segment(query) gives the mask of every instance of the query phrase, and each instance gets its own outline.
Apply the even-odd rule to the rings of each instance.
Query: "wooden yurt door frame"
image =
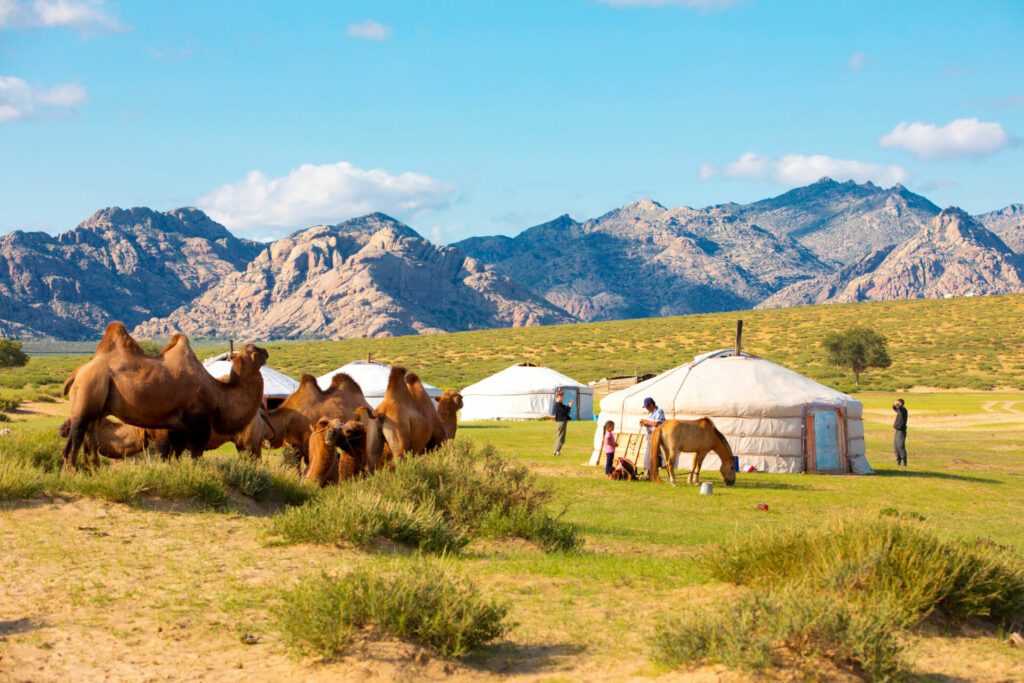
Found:
[[[850,464],[847,452],[847,439],[846,416],[845,408],[826,404],[804,404],[803,431],[803,449],[805,461],[805,472],[820,474],[839,474],[850,473]],[[839,461],[840,466],[838,470],[818,470],[816,464],[816,451],[814,421],[814,413],[820,411],[830,411],[836,414],[837,432],[836,436]]]

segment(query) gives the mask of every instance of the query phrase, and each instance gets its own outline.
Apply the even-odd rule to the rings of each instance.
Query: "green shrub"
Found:
[[[10,500],[34,498],[42,494],[45,489],[45,475],[37,469],[13,460],[0,459],[0,500]]]
[[[513,463],[499,456],[489,447],[477,451],[470,442],[457,441],[426,455],[405,458],[392,469],[378,472],[372,476],[343,483],[305,506],[291,510],[274,519],[274,532],[291,542],[335,543],[345,541],[365,546],[382,537],[430,552],[457,551],[477,536],[517,536],[533,542],[550,551],[569,551],[581,543],[574,527],[548,512],[549,492],[537,488],[536,479],[525,466]]]
[[[671,666],[701,663],[718,663],[734,668],[754,672],[787,663],[793,656],[805,661],[800,664],[802,672],[813,668],[816,660],[827,659],[842,667],[858,669],[874,681],[898,680],[907,674],[895,635],[897,617],[885,602],[868,607],[853,607],[831,595],[802,586],[772,593],[746,594],[735,603],[708,610],[683,611],[680,615],[663,621],[656,630],[652,645],[655,659]]]
[[[214,468],[228,487],[258,501],[281,503],[287,505],[300,505],[319,493],[319,487],[305,482],[296,475],[295,470],[279,464],[271,464],[244,456],[231,456],[219,454],[205,455],[201,462],[205,466]]]
[[[507,606],[482,597],[474,585],[441,563],[422,560],[399,565],[382,573],[359,569],[337,580],[325,575],[308,579],[285,594],[277,611],[279,625],[289,645],[299,651],[329,660],[343,655],[356,631],[369,627],[379,636],[390,636],[423,645],[446,657],[461,657],[476,647],[500,637],[508,630]]]
[[[14,398],[0,398],[0,412],[9,412],[17,410],[21,403],[20,399]]]
[[[822,591],[836,591],[867,605],[881,601],[902,607],[901,625],[912,626],[936,610],[951,619],[982,617],[1005,620],[1024,610],[1024,563],[1010,551],[962,540],[942,540],[919,526],[885,520],[847,520],[818,531],[770,531],[762,536],[719,547],[704,560],[708,571],[720,579],[768,589],[780,582],[806,580]]]
[[[127,504],[137,504],[142,495],[170,500],[188,501],[215,510],[225,510],[230,507],[230,499],[226,485],[213,468],[189,459],[163,461],[147,458],[141,458],[99,468],[96,472],[77,471],[60,473],[56,484],[60,490]]]
[[[62,456],[63,442],[55,425],[49,424],[21,423],[11,429],[11,433],[4,436],[0,444],[0,459],[16,462],[48,472],[55,472],[63,466]]]

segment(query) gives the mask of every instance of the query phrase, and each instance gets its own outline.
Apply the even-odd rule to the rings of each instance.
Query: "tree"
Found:
[[[830,333],[823,341],[824,348],[828,351],[830,362],[836,366],[852,370],[855,377],[855,382],[858,386],[861,373],[870,368],[889,368],[892,362],[887,349],[887,341],[884,336],[869,328],[857,327],[838,333]]]
[[[0,339],[0,368],[24,366],[28,361],[28,356],[23,352],[21,343],[5,339]]]

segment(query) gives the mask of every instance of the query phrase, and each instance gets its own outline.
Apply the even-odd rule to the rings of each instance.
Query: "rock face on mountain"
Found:
[[[0,331],[10,335],[75,339],[93,338],[110,320],[117,319],[133,324],[146,319],[167,314],[247,264],[261,250],[261,245],[236,238],[197,209],[183,209],[162,213],[143,208],[101,210],[74,229],[54,237],[44,233],[16,231],[0,237]]]
[[[1003,209],[975,216],[977,220],[990,230],[1000,236],[1007,245],[1017,253],[1024,254],[1024,204],[1016,203]]]
[[[137,326],[135,334],[146,337],[165,336],[176,330],[198,336],[245,339],[370,337],[513,326],[571,322],[573,317],[453,248],[432,245],[407,226],[383,214],[374,214],[332,226],[316,226],[271,244],[244,271],[228,275],[218,285],[164,319],[155,319]]]
[[[745,205],[730,204],[719,207],[724,211],[778,234],[791,237],[814,252],[819,259],[840,267],[852,264],[878,250],[910,238],[931,221],[941,210],[933,203],[898,184],[886,189],[869,182],[861,185],[851,181],[841,183],[828,178],[823,178],[813,184],[791,190],[779,196]]]
[[[687,208],[668,209],[653,201],[642,200],[580,224],[566,215],[529,229],[515,237],[473,237],[453,245],[515,281],[544,296],[549,302],[584,320],[604,320],[738,309],[749,307],[788,283],[830,271],[807,249],[787,237],[774,234],[718,208],[699,210]]]
[[[1024,258],[1010,250],[999,237],[958,208],[945,209],[931,222],[905,243],[878,251],[837,273],[791,285],[762,302],[760,308],[775,308],[802,304],[997,294],[1024,291]]]

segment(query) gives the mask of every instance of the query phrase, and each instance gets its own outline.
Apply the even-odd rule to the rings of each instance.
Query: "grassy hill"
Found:
[[[744,350],[797,370],[821,382],[845,390],[853,389],[852,376],[828,365],[819,343],[826,333],[861,324],[873,328],[888,337],[894,365],[885,371],[869,371],[862,379],[862,389],[897,390],[912,387],[991,389],[999,387],[1024,389],[1024,295],[830,305],[542,327],[503,329],[438,335],[334,341],[270,342],[271,365],[296,377],[303,372],[320,374],[371,353],[375,359],[416,369],[428,381],[439,386],[463,387],[515,362],[527,360],[549,365],[583,382],[609,376],[663,371],[687,361],[700,352],[732,346],[736,319],[744,319]],[[9,388],[60,383],[83,356],[35,356],[26,368],[0,370],[0,386]]]

